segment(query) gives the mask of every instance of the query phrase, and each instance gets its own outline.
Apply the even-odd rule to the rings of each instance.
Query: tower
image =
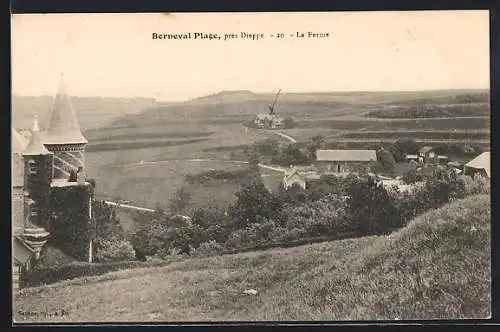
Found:
[[[69,97],[66,92],[63,76],[61,79],[59,88],[54,101],[53,107],[50,109],[47,122],[44,133],[43,142],[48,150],[54,154],[54,162],[53,166],[54,170],[53,179],[68,179],[70,175],[71,171],[75,171],[80,167],[84,167],[85,162],[84,157],[85,148],[87,141],[81,131]]]
[[[22,232],[24,221],[24,197],[23,193],[24,177],[24,161],[22,153],[26,148],[28,144],[28,142],[16,129],[12,128],[11,165],[11,171],[12,209],[12,228],[15,234]]]
[[[42,246],[47,242],[49,234],[44,228],[49,220],[49,213],[50,209],[49,205],[53,168],[53,154],[45,148],[41,140],[39,127],[37,118],[35,116],[30,141],[22,154],[24,161],[24,219],[23,232],[22,236],[24,243],[29,245],[38,256]]]
[[[49,211],[49,202],[52,178],[53,178],[53,153],[47,150],[42,142],[37,118],[35,116],[34,120],[31,138],[26,148],[22,153],[24,161],[24,183],[25,217],[29,218],[30,222],[40,226],[45,226],[48,219]],[[26,228],[26,224],[23,226]]]

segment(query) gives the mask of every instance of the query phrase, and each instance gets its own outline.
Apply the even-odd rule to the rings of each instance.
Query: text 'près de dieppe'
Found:
[[[296,39],[323,39],[330,38],[331,34],[327,32],[304,31],[306,32],[300,32],[286,33],[282,32],[272,33],[253,33],[249,32],[227,33],[190,32],[182,33],[166,33],[152,32],[151,38],[155,40],[221,40],[225,41],[230,40],[252,40],[275,39],[287,39],[291,38]]]

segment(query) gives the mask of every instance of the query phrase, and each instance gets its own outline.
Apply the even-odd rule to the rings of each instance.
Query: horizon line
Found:
[[[465,88],[421,89],[397,90],[338,90],[322,91],[318,90],[314,91],[282,91],[281,94],[334,94],[359,93],[367,92],[370,93],[392,93],[396,92],[400,93],[417,92],[450,91],[479,91],[491,93],[491,88]],[[73,98],[92,98],[125,99],[151,99],[155,101],[172,102],[180,102],[189,101],[226,92],[245,92],[255,94],[275,94],[277,91],[255,91],[247,89],[237,89],[233,90],[220,90],[200,95],[186,99],[179,100],[169,99],[160,99],[154,96],[129,96],[129,97],[113,95],[106,96],[98,95],[87,95],[67,94]],[[37,98],[46,97],[55,98],[55,94],[51,95],[47,94],[29,95],[12,93],[11,96],[11,102],[13,97],[30,98]]]

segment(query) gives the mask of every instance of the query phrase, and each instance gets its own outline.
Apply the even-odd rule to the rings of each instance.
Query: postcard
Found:
[[[484,319],[491,317],[491,266],[489,13],[485,10],[454,11],[409,11],[265,13],[12,14],[12,282],[14,323],[128,323],[350,321],[385,320],[390,321]]]

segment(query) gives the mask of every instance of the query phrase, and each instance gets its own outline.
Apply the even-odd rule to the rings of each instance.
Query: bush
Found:
[[[137,232],[132,236],[131,242],[136,254],[136,258],[142,260],[146,260],[146,256],[153,256],[163,248],[163,235],[166,231],[167,227],[155,219],[141,226]]]
[[[173,227],[168,228],[166,232],[164,233],[162,238],[163,242],[163,248],[167,250],[172,249],[178,250],[183,254],[190,254],[192,248],[196,248],[200,244],[206,240],[206,234],[204,230],[199,226],[190,222],[186,222],[184,225],[180,225]]]
[[[117,238],[105,239],[100,238],[95,241],[95,260],[98,262],[111,262],[133,260],[135,259],[135,252],[133,247],[130,242],[124,239]]]
[[[384,172],[385,172],[391,175],[393,174],[395,170],[396,162],[392,152],[386,149],[383,148],[377,151],[377,161],[382,165]]]
[[[210,240],[210,241],[202,243],[196,250],[196,254],[200,256],[208,256],[216,254],[221,253],[223,249],[222,245],[218,243],[214,240]]]
[[[232,227],[237,229],[239,228],[243,228],[252,223],[258,223],[266,218],[271,219],[280,214],[282,207],[282,202],[272,195],[270,193],[265,187],[261,179],[260,178],[243,185],[241,189],[236,193],[237,199],[235,205],[230,208],[230,213],[229,213],[233,220]]]
[[[386,233],[402,226],[402,221],[398,212],[396,203],[392,198],[388,191],[380,184],[375,183],[371,180],[356,183],[349,188],[349,195],[347,207],[347,211],[351,225],[358,236]]]
[[[460,176],[459,179],[463,184],[464,190],[464,195],[467,196],[483,194],[489,194],[491,191],[491,181],[488,179],[478,175],[473,177],[467,176]]]
[[[396,162],[402,162],[406,160],[406,154],[417,154],[420,148],[419,144],[415,140],[408,138],[403,138],[395,141],[391,146],[390,150]]]
[[[412,167],[406,171],[403,175],[402,179],[405,184],[414,184],[423,180],[423,176],[413,167]]]
[[[173,214],[184,214],[192,199],[192,195],[185,186],[181,186],[176,192],[170,201],[169,208],[170,213]]]

